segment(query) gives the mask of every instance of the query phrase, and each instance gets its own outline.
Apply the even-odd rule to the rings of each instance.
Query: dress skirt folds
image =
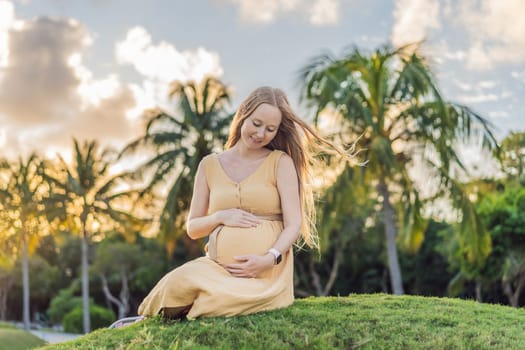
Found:
[[[207,248],[207,255],[188,262],[166,274],[157,284],[139,306],[138,315],[153,316],[161,313],[168,317],[177,317],[187,313],[188,318],[223,316],[232,316],[285,307],[293,303],[293,258],[292,249],[283,255],[282,262],[255,278],[245,278],[233,277],[222,266],[234,261],[233,256],[250,254],[263,255],[271,248],[283,229],[280,200],[276,180],[277,166],[282,152],[275,150],[270,153],[256,171],[240,182],[233,181],[224,171],[216,154],[207,155],[202,161],[210,193],[209,214],[225,209],[240,208],[260,217],[261,222],[257,227],[247,228],[224,226],[217,227],[210,236]]]

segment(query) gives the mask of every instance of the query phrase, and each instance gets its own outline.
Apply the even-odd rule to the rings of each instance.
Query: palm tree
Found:
[[[81,145],[74,139],[73,163],[69,166],[63,158],[59,157],[60,163],[58,168],[54,169],[50,166],[46,167],[45,178],[49,184],[50,192],[49,196],[46,200],[47,212],[51,219],[60,218],[63,225],[67,227],[73,232],[80,231],[81,237],[81,256],[83,315],[84,333],[90,332],[89,301],[88,250],[90,237],[96,233],[101,234],[100,230],[117,230],[123,232],[135,232],[140,222],[137,218],[115,206],[115,202],[127,198],[131,195],[130,191],[117,192],[117,188],[120,184],[121,174],[110,175],[110,163],[107,151],[101,152],[96,141],[85,142]]]
[[[510,180],[515,179],[525,184],[525,131],[520,132],[516,131],[512,131],[501,141],[501,151],[499,155],[501,156],[502,169],[508,176]]]
[[[26,162],[20,157],[17,163],[11,163],[5,160],[1,162],[0,167],[4,180],[0,192],[1,206],[3,223],[8,226],[3,228],[19,239],[22,253],[22,274],[23,296],[23,321],[25,330],[30,328],[30,301],[28,255],[29,257],[29,241],[37,237],[42,227],[41,225],[44,211],[42,202],[43,188],[44,185],[40,170],[41,162],[35,154],[31,154]]]
[[[404,294],[397,253],[396,238],[408,249],[416,250],[422,241],[426,225],[421,213],[422,201],[414,181],[409,175],[409,168],[414,166],[414,160],[422,155],[427,168],[434,173],[442,186],[450,191],[453,202],[464,209],[465,220],[462,234],[471,251],[470,259],[477,260],[487,255],[490,248],[490,237],[476,226],[475,209],[466,202],[460,188],[450,175],[453,167],[465,170],[455,150],[456,139],[470,137],[475,130],[483,140],[483,146],[489,148],[495,147],[496,143],[487,121],[467,107],[444,100],[438,88],[426,59],[412,45],[396,49],[386,46],[367,55],[354,48],[338,58],[329,53],[315,57],[299,72],[303,98],[316,108],[316,123],[323,112],[330,111],[340,119],[343,139],[358,139],[357,144],[368,163],[364,169],[366,178],[374,184],[378,194],[386,238],[391,287],[394,294]],[[401,229],[399,238],[396,222]]]
[[[177,239],[183,231],[184,220],[182,215],[188,210],[194,178],[200,160],[206,155],[214,151],[220,150],[226,139],[228,126],[232,115],[225,111],[226,104],[231,100],[227,87],[221,82],[214,78],[206,78],[201,83],[189,82],[174,82],[171,88],[170,97],[177,99],[179,114],[173,116],[159,109],[146,111],[147,122],[145,134],[125,147],[121,154],[125,155],[146,149],[155,151],[153,157],[139,166],[135,173],[142,175],[154,172],[142,194],[151,193],[155,188],[163,186],[168,182],[168,187],[159,222],[159,238],[165,243],[169,255],[171,256]]]

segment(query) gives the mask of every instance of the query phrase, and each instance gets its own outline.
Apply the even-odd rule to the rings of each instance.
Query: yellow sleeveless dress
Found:
[[[283,221],[278,219],[281,213],[280,199],[276,181],[277,165],[283,152],[274,150],[266,158],[256,171],[240,182],[233,181],[224,171],[216,154],[208,155],[202,160],[208,186],[210,190],[209,213],[230,208],[240,208],[264,218],[258,226],[253,228],[244,228],[224,226],[214,230],[213,240],[210,239],[208,251],[213,251],[213,256],[208,255],[188,262],[166,274],[157,284],[139,306],[138,315],[153,316],[161,313],[169,317],[175,317],[187,312],[187,318],[225,316],[232,316],[285,307],[293,304],[293,258],[292,249],[283,255],[282,262],[255,278],[245,278],[233,277],[220,265],[233,262],[233,256],[251,254],[265,254],[277,239],[283,228]]]

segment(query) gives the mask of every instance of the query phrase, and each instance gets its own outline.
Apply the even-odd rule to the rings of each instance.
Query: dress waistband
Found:
[[[283,221],[283,216],[284,215],[280,214],[260,215],[254,214],[257,218],[261,220],[274,221]]]

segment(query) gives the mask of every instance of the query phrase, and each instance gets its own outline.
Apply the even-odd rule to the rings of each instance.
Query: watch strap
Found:
[[[274,256],[274,265],[276,265],[280,263],[282,259],[282,255],[278,250],[274,248],[271,248],[267,251],[270,253]]]

